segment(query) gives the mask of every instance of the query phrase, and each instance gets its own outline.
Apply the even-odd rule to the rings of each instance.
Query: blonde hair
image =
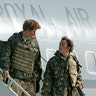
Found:
[[[41,27],[39,23],[35,20],[29,19],[30,20],[25,20],[24,24],[23,25],[23,31],[36,29],[40,29]]]

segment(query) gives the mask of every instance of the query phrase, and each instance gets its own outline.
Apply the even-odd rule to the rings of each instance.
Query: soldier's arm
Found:
[[[84,87],[82,79],[81,71],[81,67],[78,67],[78,72],[77,70],[78,74],[77,77],[76,86],[78,86],[82,89]]]
[[[9,70],[10,62],[10,54],[11,50],[9,44],[8,46],[8,42],[7,42],[3,49],[3,51],[1,55],[1,61],[0,59],[1,67],[3,70]]]
[[[78,86],[82,89],[84,87],[82,79],[81,70],[82,66],[80,65],[78,60],[76,56],[72,56],[75,61],[76,61],[77,65],[77,75],[76,86]]]
[[[44,75],[43,83],[42,92],[42,96],[50,96],[51,95],[52,81],[52,66],[51,68],[52,63],[49,61],[47,64],[47,65]]]
[[[38,51],[35,62],[34,67],[34,72],[36,76],[36,93],[38,93],[40,88],[40,81],[42,78],[41,79],[42,71],[41,62],[41,58],[40,51]]]
[[[10,59],[9,55],[10,57],[10,48],[8,44],[6,43],[4,47],[3,46],[3,50],[1,56],[0,62],[0,66],[3,70],[2,74],[4,82],[5,81],[6,83],[6,79],[9,75],[10,77],[9,73]]]
[[[0,64],[1,62],[1,67],[3,70],[3,79],[7,79],[5,78],[9,76],[9,70],[11,63],[10,61],[11,57],[12,49],[11,51],[12,47],[11,49],[12,44],[13,40],[12,42],[14,36],[11,36],[7,42],[6,43],[3,49],[3,51],[1,55]]]
[[[37,55],[35,60],[34,69],[35,73],[37,78],[36,78],[38,82],[41,80],[42,71],[41,62],[41,57],[40,50],[38,50]]]

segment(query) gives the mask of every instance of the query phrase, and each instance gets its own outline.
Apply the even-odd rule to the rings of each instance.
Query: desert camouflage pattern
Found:
[[[71,79],[72,87],[75,87],[78,73],[77,72],[77,67],[76,60],[75,62],[72,56],[69,56],[68,62],[67,66],[68,64],[68,68]]]
[[[32,46],[34,45],[23,43],[19,42],[21,43],[17,43],[19,44],[17,45],[14,53],[12,59],[12,67],[27,73],[30,74],[34,73],[33,72],[34,66],[34,62],[36,55],[36,54],[38,50],[37,49]]]
[[[36,96],[36,93],[34,89],[35,89],[33,84],[35,84],[31,82],[27,82],[22,80],[15,79],[15,81],[19,84],[32,96]],[[18,89],[17,85],[16,87],[14,83],[12,86],[12,88],[18,95],[19,96],[26,96],[23,92],[22,93],[20,89]]]

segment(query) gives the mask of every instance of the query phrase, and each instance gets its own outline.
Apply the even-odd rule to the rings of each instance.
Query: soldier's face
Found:
[[[63,53],[69,52],[69,49],[68,44],[66,40],[62,40],[59,45],[59,50]]]
[[[32,30],[27,30],[23,32],[23,36],[27,38],[30,38],[35,35],[36,31],[36,29]]]
[[[67,41],[66,40],[62,40],[59,45],[59,49],[62,50],[62,49],[66,49],[68,45],[67,46]]]

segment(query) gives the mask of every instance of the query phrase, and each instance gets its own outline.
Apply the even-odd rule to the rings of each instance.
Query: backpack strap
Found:
[[[72,56],[72,57],[76,62],[77,65],[82,68],[82,66],[80,65],[78,60],[76,56],[71,54],[70,56]]]

